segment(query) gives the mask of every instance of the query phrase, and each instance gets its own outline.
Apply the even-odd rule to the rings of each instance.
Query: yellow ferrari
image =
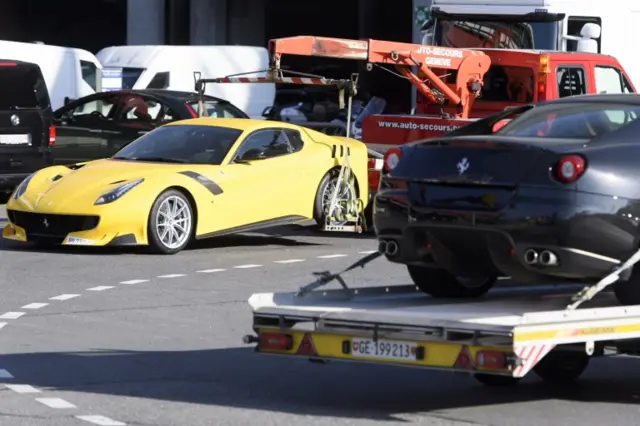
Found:
[[[310,129],[283,122],[243,119],[197,118],[167,124],[140,137],[122,149],[111,158],[65,166],[61,165],[42,169],[29,176],[16,187],[7,204],[8,223],[3,230],[3,238],[19,241],[80,246],[147,245],[156,252],[170,254],[179,252],[193,240],[314,219],[320,224],[324,224],[328,204],[333,194],[346,149],[356,188],[341,187],[337,195],[337,208],[344,208],[345,201],[356,202],[363,210],[369,200],[367,150],[365,145],[357,140],[325,135]]]

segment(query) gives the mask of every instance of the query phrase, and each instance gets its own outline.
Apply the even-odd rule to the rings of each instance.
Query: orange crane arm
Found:
[[[359,40],[309,36],[287,37],[269,40],[270,66],[274,76],[279,72],[281,58],[284,54],[358,60],[365,61],[369,64],[386,64],[395,65],[399,72],[411,82],[431,102],[438,103],[438,100],[431,89],[416,75],[411,71],[411,67],[417,67],[425,78],[453,104],[458,107],[457,118],[468,118],[472,103],[480,93],[483,77],[491,65],[491,59],[481,51],[446,48],[442,47],[367,39]],[[434,73],[431,68],[456,71],[455,84],[447,84]]]

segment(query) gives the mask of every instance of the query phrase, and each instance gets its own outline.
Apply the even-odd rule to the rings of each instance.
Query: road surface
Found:
[[[524,426],[605,424],[627,426],[637,421],[640,396],[640,362],[624,357],[594,361],[582,380],[572,386],[552,388],[529,376],[515,389],[485,388],[468,377],[445,373],[371,365],[333,363],[322,366],[303,361],[256,355],[240,341],[250,331],[250,312],[245,300],[254,292],[292,290],[310,281],[312,271],[341,269],[377,246],[372,238],[343,235],[322,236],[301,228],[282,228],[266,234],[232,236],[198,243],[194,248],[174,256],[153,256],[140,251],[104,250],[59,250],[44,252],[5,241],[0,241],[0,325],[0,344],[0,382],[4,383],[0,399],[0,423],[4,426],[135,425],[174,426],[249,425],[391,425],[395,424]],[[360,285],[405,284],[410,280],[404,269],[379,259],[366,268],[348,275],[347,283]],[[4,211],[0,210],[0,225],[6,221]]]

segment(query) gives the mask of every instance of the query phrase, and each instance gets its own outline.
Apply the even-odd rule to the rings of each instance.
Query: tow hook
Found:
[[[243,343],[247,344],[258,343],[259,340],[257,336],[251,335],[246,335],[242,337]]]

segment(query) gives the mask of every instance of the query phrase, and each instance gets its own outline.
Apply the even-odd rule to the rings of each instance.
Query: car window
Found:
[[[81,71],[83,80],[95,91],[97,90],[97,68],[95,64],[91,62],[80,60]]]
[[[258,150],[263,153],[266,158],[271,158],[293,153],[299,151],[302,147],[302,141],[297,132],[286,129],[263,129],[255,132],[248,136],[239,148],[236,154],[236,158],[242,159],[248,151],[254,151]]]
[[[216,118],[248,118],[247,115],[237,108],[227,103],[222,103],[215,101],[209,101],[204,101],[204,106],[205,116]],[[200,116],[199,107],[199,102],[195,101],[186,103],[194,110],[196,116]]]
[[[68,113],[76,119],[80,119],[92,117],[102,119],[113,120],[117,98],[115,97],[109,97],[90,100],[70,108]]]
[[[559,66],[556,71],[556,76],[558,95],[559,98],[585,94],[587,93],[587,88],[586,83],[585,72],[582,67],[574,66]]]
[[[4,66],[0,67],[0,110],[7,110],[11,108],[47,108],[49,105],[47,88],[41,73],[35,66],[25,66],[15,65],[13,66]]]
[[[243,131],[237,129],[224,127],[201,125],[167,125],[153,130],[140,137],[116,153],[114,158],[144,161],[145,158],[161,158],[193,164],[203,164],[220,165],[231,148]]]
[[[122,105],[119,110],[117,120],[119,125],[134,127],[149,128],[158,124],[160,119],[165,118],[165,109],[162,103],[153,99],[138,95],[125,95],[122,99]]]
[[[147,86],[148,89],[167,89],[170,85],[170,72],[157,72],[154,76],[150,82]]]
[[[616,131],[637,119],[640,113],[640,106],[597,103],[599,104],[575,102],[577,103],[555,104],[534,108],[523,114],[509,123],[497,132],[497,135],[531,137],[570,139],[592,139]]]
[[[483,79],[483,86],[481,91],[481,95],[477,100],[517,103],[528,103],[533,101],[534,89],[534,74],[532,69],[528,67],[524,67],[493,65],[485,75]]]

